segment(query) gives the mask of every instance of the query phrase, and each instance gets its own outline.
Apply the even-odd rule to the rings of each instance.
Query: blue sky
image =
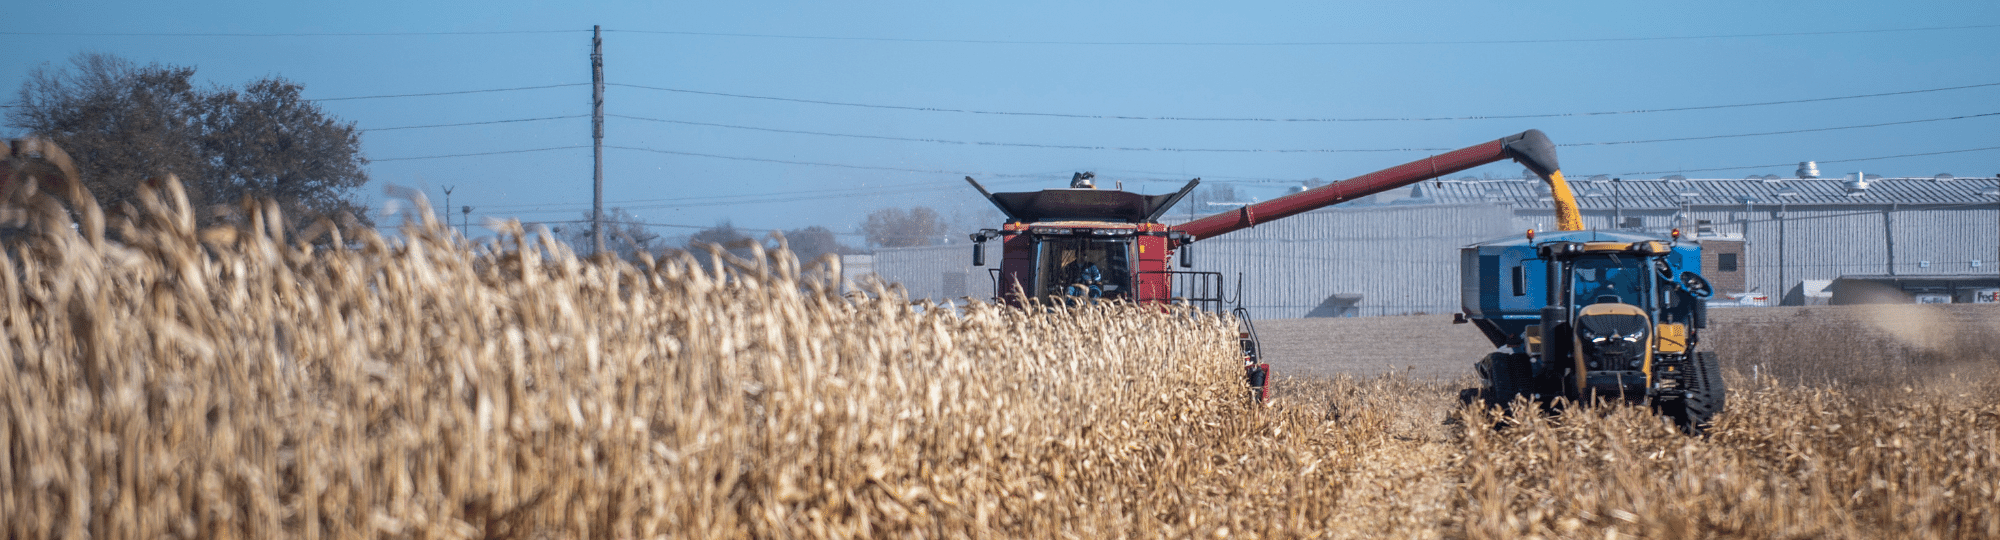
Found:
[[[832,105],[645,89],[654,88],[885,106],[1102,116],[1286,119],[1456,117],[1611,112],[1802,100],[2000,83],[2000,2],[1318,2],[1250,3],[641,2],[619,3],[494,2],[192,3],[80,1],[11,7],[0,84],[10,102],[29,70],[89,51],[198,68],[200,78],[224,85],[277,74],[303,84],[315,99],[589,83],[589,27],[605,27],[607,146],[606,155],[606,206],[626,207],[649,223],[704,226],[726,219],[757,230],[821,225],[848,232],[872,209],[924,205],[972,219],[988,207],[960,178],[969,172],[1000,191],[1060,187],[1074,170],[1149,192],[1169,191],[1191,177],[1231,183],[1250,196],[1270,197],[1306,178],[1342,179],[1420,158],[1426,151],[1269,152],[1273,150],[1456,149],[1537,127],[1564,145],[1847,127],[2000,113],[2000,86],[1752,107],[1521,119],[1337,122],[1138,120],[983,114]],[[591,144],[588,117],[456,127],[372,131],[363,137],[373,183],[361,193],[381,209],[387,184],[415,187],[473,208],[473,219],[575,220],[590,207],[591,150],[511,151]],[[1789,176],[1799,161],[1818,160],[1829,177],[1859,171],[1887,176],[2000,175],[2000,149],[1832,164],[1839,160],[2000,147],[2000,115],[1781,135],[1563,147],[1560,159],[1569,175],[1740,177],[1756,173]],[[591,89],[584,85],[517,91],[322,102],[327,111],[364,129],[588,115]],[[1259,152],[1196,152],[1024,147],[1009,145],[1240,150]],[[426,35],[225,36],[92,34],[341,34],[406,32]],[[1470,173],[1518,176],[1520,166],[1501,163]],[[544,33],[439,35],[435,32],[560,31]],[[501,154],[437,159],[394,159],[485,152]]]

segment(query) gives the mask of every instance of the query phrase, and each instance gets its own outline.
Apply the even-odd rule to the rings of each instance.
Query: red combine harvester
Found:
[[[1078,173],[1069,188],[1024,192],[991,193],[969,176],[966,180],[1005,214],[1008,221],[999,229],[986,229],[972,235],[975,266],[985,266],[983,243],[1002,240],[1003,260],[994,273],[996,299],[1014,305],[1087,302],[1101,299],[1160,304],[1184,304],[1221,314],[1224,279],[1219,272],[1177,271],[1168,264],[1178,252],[1180,268],[1193,267],[1189,244],[1215,236],[1506,159],[1514,159],[1549,182],[1554,192],[1566,195],[1569,190],[1560,173],[1553,145],[1538,129],[1530,131],[1175,225],[1161,224],[1158,219],[1199,184],[1198,177],[1173,194],[1151,195],[1095,188],[1089,173]],[[1246,377],[1255,399],[1267,397],[1270,368],[1258,358],[1255,333],[1247,313],[1239,306],[1233,310],[1241,325]],[[1567,195],[1555,200],[1572,201]]]

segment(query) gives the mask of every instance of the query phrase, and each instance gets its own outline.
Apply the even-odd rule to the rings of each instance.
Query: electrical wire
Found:
[[[552,147],[531,149],[485,152],[457,154],[371,159],[371,162],[399,161],[418,160],[464,157],[509,154],[516,154],[570,149],[591,148],[587,145],[575,145],[571,146]]]
[[[593,83],[569,83],[563,84],[493,89],[422,93],[387,95],[357,96],[348,97],[311,99],[305,100],[318,102],[373,99],[414,97],[452,95],[532,90],[565,87],[588,86]]]
[[[1380,122],[1403,121],[1447,121],[1575,117],[1693,111],[1766,106],[1870,98],[1961,90],[2000,86],[2000,82],[1960,86],[1867,94],[1777,101],[1668,108],[1568,113],[1549,113],[1442,117],[1285,118],[1145,116],[1075,114],[1025,111],[1002,111],[875,104],[727,93],[618,83],[606,83],[612,86],[698,95],[865,108],[970,114],[1116,120],[1239,122]]]
[[[1964,153],[1981,151],[2000,150],[2000,146],[1989,147],[1896,155],[1836,160],[1822,160],[1815,162],[1821,164],[1858,162],[1911,157]],[[1695,172],[1704,172],[1763,168],[1787,166],[1793,166],[1797,162],[1786,163],[1695,169],[1687,169],[1617,173],[1621,175],[1638,175]]]
[[[1910,28],[1845,30],[1806,32],[1722,34],[1679,36],[1526,39],[1365,41],[1230,42],[1226,41],[1057,41],[960,39],[890,38],[739,33],[606,29],[605,32],[644,34],[801,40],[909,43],[938,43],[1006,45],[1119,46],[1371,46],[1394,45],[1472,45],[1630,42],[1817,36],[1912,32],[1923,32],[1999,28],[1999,24]]]
[[[1372,149],[1236,149],[1160,148],[1046,144],[948,140],[944,139],[913,138],[807,131],[651,118],[625,115],[607,114],[606,116],[635,120],[685,125],[805,135],[961,145],[1107,151],[1178,152],[1199,153],[1352,153],[1430,151],[1449,151],[1453,148],[1394,148]]]
[[[937,185],[936,181],[849,188],[836,188],[816,190],[788,190],[783,193],[790,195],[821,194],[833,194],[848,193],[863,190],[871,191],[893,189],[917,189],[931,187]],[[694,201],[706,201],[764,197],[771,196],[769,193],[725,195],[625,200],[615,202],[620,205],[650,203],[664,203]],[[547,208],[547,202],[510,205],[492,205],[484,207],[491,209],[518,208]]]
[[[587,33],[591,30],[516,30],[512,31],[415,32],[364,32],[342,33],[335,32],[313,33],[230,33],[222,32],[188,33],[144,32],[136,33],[102,32],[34,32],[0,31],[1,35],[85,37],[358,37],[496,35],[570,33]]]
[[[406,126],[383,128],[370,128],[362,130],[370,132],[415,129],[451,127],[508,123],[530,122],[562,119],[585,118],[591,116],[586,114],[575,115],[521,119],[501,120],[476,122]]]
[[[1427,148],[1421,147],[1366,149],[1217,149],[1164,147],[1160,148],[993,142],[899,137],[795,130],[653,118],[613,114],[608,116],[636,120],[673,124],[818,136],[961,145],[1013,147],[1078,150],[1202,153],[1368,153],[1391,152],[1445,152],[1455,148]],[[1860,125],[1742,134],[1717,135],[1649,140],[1594,142],[1559,144],[1559,147],[1638,144],[1778,135],[1867,128],[1999,116],[2000,112],[1950,117]]]
[[[676,151],[648,148],[605,145],[604,148],[674,155],[743,161],[830,167],[869,170],[880,170],[934,174],[999,177],[1047,176],[1038,175],[1003,174],[934,169],[921,169],[832,163],[771,159]]]
[[[1064,41],[899,38],[648,30],[603,29],[608,33],[830,41],[860,41],[864,42],[1090,46],[1371,46],[1394,45],[1473,45],[1631,42],[1821,36],[1966,30],[1996,28],[2000,25],[1965,25],[1903,28],[1669,36],[1520,39],[1448,40],[1309,41],[1280,41],[1258,42],[1236,41]],[[587,33],[586,29],[543,30],[446,31],[438,32],[72,32],[42,32],[0,31],[0,35],[86,37],[384,37],[407,36],[461,36]]]
[[[1843,130],[1923,123],[1965,119],[1995,116],[2000,116],[2000,112],[1940,118],[1891,122],[1872,124],[1808,129],[1741,134],[1704,136],[1662,139],[1607,142],[1597,142],[1558,144],[1559,147],[1635,144],[1701,140],[1791,134]]]

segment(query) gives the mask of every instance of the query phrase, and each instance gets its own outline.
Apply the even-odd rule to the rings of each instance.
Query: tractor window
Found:
[[[1573,301],[1578,305],[1587,305],[1599,303],[1620,303],[1643,306],[1644,288],[1649,277],[1642,257],[1582,257],[1575,261],[1572,274]]]
[[[1517,265],[1512,268],[1512,274],[1513,296],[1524,296],[1527,294],[1526,289],[1525,267]]]
[[[1130,280],[1131,242],[1124,238],[1101,238],[1049,236],[1040,238],[1037,267],[1037,283],[1041,284],[1040,297],[1129,298]]]

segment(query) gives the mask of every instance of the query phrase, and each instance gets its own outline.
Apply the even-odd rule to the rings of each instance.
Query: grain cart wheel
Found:
[[[1691,434],[1702,434],[1710,424],[1714,416],[1722,412],[1726,403],[1726,388],[1717,358],[1713,352],[1697,352],[1689,368],[1694,372],[1688,377],[1684,398],[1663,407],[1663,412],[1670,416],[1678,427]]]
[[[1487,358],[1486,362],[1489,368],[1490,385],[1485,392],[1486,405],[1505,408],[1518,396],[1532,393],[1534,383],[1530,359],[1525,355],[1517,355],[1501,353],[1492,353]]]

